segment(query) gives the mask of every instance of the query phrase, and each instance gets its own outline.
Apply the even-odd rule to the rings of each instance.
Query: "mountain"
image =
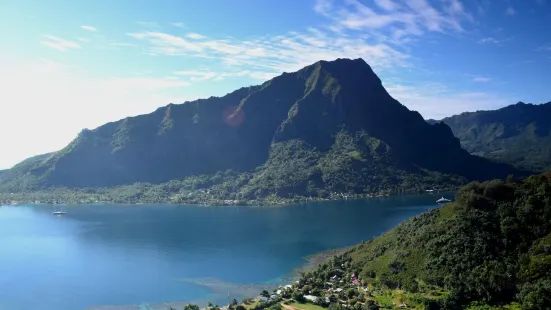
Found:
[[[65,149],[28,160],[0,175],[0,188],[6,191],[28,191],[52,188],[89,188],[121,186],[138,182],[155,184],[201,176],[210,176],[200,184],[206,188],[225,182],[218,195],[230,198],[242,197],[247,199],[272,195],[285,197],[300,196],[325,197],[330,192],[359,194],[419,190],[426,187],[463,184],[468,180],[479,180],[505,176],[514,171],[511,167],[471,155],[461,148],[459,141],[446,124],[427,124],[419,113],[408,109],[390,96],[375,73],[363,59],[338,59],[334,61],[319,61],[296,72],[283,74],[260,85],[240,89],[221,97],[213,97],[160,108],[150,114],[127,118],[101,126],[93,130],[84,130]]]
[[[521,182],[504,182],[499,180],[469,184],[458,191],[455,201],[404,222],[381,236],[361,244],[323,264],[317,269],[303,275],[298,288],[323,294],[325,283],[335,275],[342,276],[348,283],[351,274],[356,274],[362,283],[370,288],[366,296],[352,298],[356,300],[372,299],[387,309],[396,309],[399,304],[404,303],[415,309],[548,309],[551,304],[551,199],[551,173],[531,177]],[[353,287],[352,292],[346,290],[344,300],[363,292]]]
[[[468,112],[445,118],[441,120],[451,128],[455,136],[459,138],[463,147],[468,151],[474,154],[505,162],[536,171],[545,171],[551,169],[551,102],[535,105],[520,102],[497,110],[489,111]]]

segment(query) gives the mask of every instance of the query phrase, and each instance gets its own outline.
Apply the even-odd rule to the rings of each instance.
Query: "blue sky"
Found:
[[[239,87],[258,84],[285,71],[290,72],[321,59],[330,60],[341,57],[364,58],[381,78],[391,95],[427,118],[440,118],[466,111],[497,108],[520,101],[538,103],[551,101],[551,89],[548,85],[548,75],[551,70],[551,0],[285,0],[273,1],[251,0],[159,0],[155,1],[105,0],[70,1],[66,0],[5,0],[0,3],[0,81],[3,86],[0,95],[0,139],[2,146],[0,168],[7,168],[27,157],[62,148],[74,138],[82,128],[94,128],[106,122],[153,111],[160,106],[204,97],[223,95]]]

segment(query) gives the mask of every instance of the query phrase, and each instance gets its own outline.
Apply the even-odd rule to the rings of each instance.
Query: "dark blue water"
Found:
[[[230,295],[238,298],[255,293],[262,287],[288,280],[289,274],[305,263],[305,257],[328,249],[352,245],[379,235],[402,221],[436,206],[436,196],[426,195],[363,200],[305,204],[278,208],[165,206],[157,205],[120,206],[100,205],[66,206],[66,216],[58,217],[52,215],[52,205],[0,207],[0,310],[74,310],[107,305],[119,306],[184,301],[214,301],[224,305]]]

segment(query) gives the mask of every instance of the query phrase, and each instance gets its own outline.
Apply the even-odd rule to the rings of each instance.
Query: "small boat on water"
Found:
[[[66,210],[65,212],[64,210],[60,208],[59,210],[54,210],[52,213],[52,215],[62,215],[66,214]]]
[[[451,202],[451,200],[443,197],[439,199],[435,202],[438,203],[446,203]]]

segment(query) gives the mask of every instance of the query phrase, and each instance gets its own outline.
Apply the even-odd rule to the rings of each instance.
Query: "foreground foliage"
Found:
[[[389,289],[399,289],[422,296],[431,304],[448,309],[470,306],[479,309],[489,306],[496,306],[519,303],[523,309],[546,309],[551,303],[551,181],[549,174],[531,177],[520,183],[493,181],[481,183],[470,183],[459,191],[455,202],[407,221],[380,237],[365,243],[346,253],[344,258],[350,265],[350,269],[359,272],[364,283]]]
[[[460,189],[454,202],[406,221],[381,236],[361,244],[320,264],[316,269],[303,272],[297,282],[280,289],[278,297],[269,303],[257,302],[253,303],[255,310],[277,307],[273,302],[280,301],[291,309],[313,309],[317,306],[332,310],[408,309],[536,310],[548,309],[551,304],[551,173],[531,177],[520,182],[495,180],[481,183],[473,182]],[[265,290],[261,295],[268,296]]]

